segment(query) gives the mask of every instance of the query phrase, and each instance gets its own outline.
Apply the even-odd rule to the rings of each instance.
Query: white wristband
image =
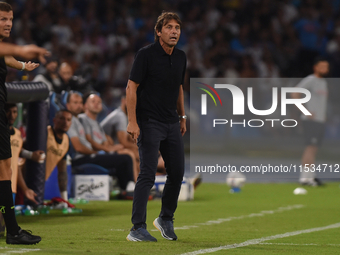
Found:
[[[18,61],[22,64],[22,68],[21,71],[25,70],[25,62]]]
[[[27,151],[29,150],[22,149],[20,155],[22,158],[31,159],[33,154],[33,152],[31,151]]]

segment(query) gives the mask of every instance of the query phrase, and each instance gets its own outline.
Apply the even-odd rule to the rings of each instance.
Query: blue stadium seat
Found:
[[[49,116],[49,124],[52,125],[53,125],[53,118],[54,118],[56,113],[60,110],[60,107],[57,105],[56,100],[56,93],[54,92],[50,92],[49,101],[50,99]]]
[[[66,109],[67,98],[69,93],[68,91],[63,90],[61,93],[61,103],[65,108]]]

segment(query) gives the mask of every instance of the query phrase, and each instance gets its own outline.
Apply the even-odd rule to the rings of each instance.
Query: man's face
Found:
[[[8,12],[2,11],[0,11],[0,39],[8,38],[10,35],[11,30],[13,21],[13,11]]]
[[[172,19],[167,24],[163,25],[163,26],[160,32],[157,32],[157,36],[158,35],[160,40],[161,40],[166,44],[171,47],[177,46],[176,45],[179,39],[181,31],[180,29],[180,25],[178,24],[176,20]]]
[[[87,110],[94,114],[99,114],[102,110],[102,101],[100,97],[97,95],[93,94],[91,95],[90,95],[86,102],[85,107]]]
[[[54,125],[54,130],[57,132],[66,133],[69,129],[72,123],[72,114],[68,112],[61,112],[53,119]]]
[[[76,116],[82,112],[83,110],[83,102],[82,97],[78,94],[75,93],[71,95],[69,101],[66,106],[69,111],[73,113],[72,114]]]
[[[59,74],[60,76],[63,80],[63,81],[67,83],[71,78],[73,74],[72,69],[70,66],[66,65],[62,65],[59,70]]]
[[[18,115],[18,111],[17,107],[13,107],[9,109],[6,113],[7,119],[8,119],[8,123],[10,126],[14,126],[13,125]]]
[[[320,76],[323,77],[327,76],[327,75],[329,72],[329,63],[326,61],[321,61],[317,63],[314,67],[314,72]]]

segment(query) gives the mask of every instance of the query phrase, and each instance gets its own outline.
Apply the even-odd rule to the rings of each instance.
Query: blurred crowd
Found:
[[[189,91],[189,77],[303,77],[311,73],[313,59],[319,55],[328,56],[332,66],[331,77],[340,77],[340,23],[339,14],[340,0],[213,0],[209,1],[197,0],[152,0],[148,1],[136,0],[117,1],[111,0],[12,0],[8,2],[14,7],[14,23],[10,40],[18,45],[33,43],[48,48],[60,63],[66,62],[71,66],[72,72],[82,77],[89,86],[102,93],[104,101],[108,106],[115,96],[116,89],[125,87],[136,50],[154,41],[153,29],[157,16],[164,10],[176,11],[183,21],[182,32],[178,47],[187,53],[188,61],[187,80],[184,90]],[[45,72],[42,66],[35,74]],[[11,74],[8,79],[14,79],[16,74]]]
[[[142,47],[154,42],[154,26],[157,18],[163,10],[177,12],[183,23],[178,47],[187,53],[187,74],[183,86],[187,97],[190,89],[190,78],[269,78],[304,77],[312,73],[313,62],[316,57],[321,55],[328,59],[331,67],[330,77],[340,77],[340,0],[163,0],[8,0],[14,11],[14,18],[11,36],[7,41],[20,45],[36,44],[49,50],[53,55],[47,58],[47,62],[31,73],[28,79],[45,82],[51,91],[61,95],[63,91],[75,91],[64,97],[63,107],[71,112],[60,111],[58,117],[72,113],[73,117],[64,133],[69,129],[74,132],[70,139],[75,151],[83,156],[80,164],[93,163],[94,157],[99,165],[111,161],[112,153],[124,149],[129,150],[124,159],[122,155],[116,156],[129,163],[129,174],[119,176],[119,172],[111,175],[118,175],[122,185],[122,190],[132,191],[131,185],[136,179],[138,157],[136,147],[129,144],[126,132],[126,115],[124,103],[124,91],[136,52]],[[111,131],[104,132],[99,124],[115,107],[119,114],[107,118],[120,116],[121,126],[120,132],[125,138],[117,143],[123,148],[117,149],[111,140],[117,139],[119,131],[112,135]],[[78,121],[76,127],[72,127],[83,110],[84,121],[102,137],[97,141],[92,140],[90,131],[85,134],[86,125]],[[10,68],[6,81],[20,80],[24,73]],[[338,130],[340,119],[339,107],[333,107],[332,116],[336,116],[330,126]],[[329,99],[339,105],[337,96],[340,91],[337,85],[331,87]],[[265,105],[269,100],[266,93],[260,101]],[[105,116],[100,116],[102,103],[105,109]],[[81,95],[90,95],[83,100]],[[108,168],[117,166],[104,165]],[[160,162],[162,166],[164,171],[164,163]]]
[[[135,54],[140,48],[154,41],[154,25],[159,14],[164,10],[178,12],[183,22],[178,47],[186,52],[188,58],[186,79],[183,85],[187,99],[190,88],[190,78],[199,77],[257,78],[304,77],[312,73],[315,56],[324,56],[329,60],[331,68],[329,77],[340,77],[340,0],[213,0],[209,1],[197,0],[128,0],[124,1],[104,0],[9,0],[14,10],[14,22],[10,40],[18,44],[34,43],[44,47],[52,52],[52,57],[48,59],[47,64],[38,68],[29,78],[30,80],[43,81],[55,92],[74,90],[84,93],[94,90],[100,93],[107,114],[118,106],[126,85]],[[331,105],[329,116],[339,115],[334,109],[340,109],[337,96],[340,92],[340,86],[330,85],[329,101]],[[21,79],[22,72],[9,70],[8,81]],[[258,94],[266,94],[264,104],[270,103],[270,92],[268,88]]]

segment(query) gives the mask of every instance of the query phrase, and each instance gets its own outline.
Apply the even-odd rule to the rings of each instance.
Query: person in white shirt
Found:
[[[310,171],[314,164],[317,152],[322,143],[325,131],[328,91],[326,77],[329,72],[329,62],[323,58],[316,58],[314,65],[314,73],[303,79],[297,86],[298,87],[304,88],[309,90],[311,94],[311,98],[305,105],[307,109],[312,115],[310,116],[302,115],[301,118],[303,122],[304,136],[305,144],[306,146],[302,156],[302,166],[304,170],[300,175],[300,179],[299,182],[304,185],[318,186],[322,184],[319,179],[316,178],[316,171]],[[299,98],[301,94],[297,93],[293,93],[292,98]]]

